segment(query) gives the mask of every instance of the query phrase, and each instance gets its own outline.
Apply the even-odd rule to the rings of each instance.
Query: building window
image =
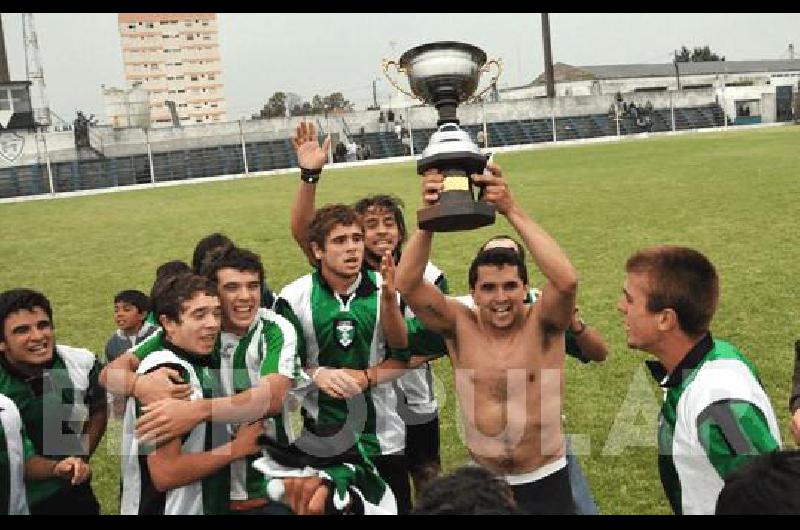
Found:
[[[149,29],[153,29],[154,27],[154,23],[152,22],[148,22],[146,25],[147,28]]]
[[[178,93],[184,93],[187,91],[184,89],[180,89],[179,88]]]
[[[186,39],[190,41],[193,40],[194,40],[194,36],[192,34],[188,34],[186,38]]]
[[[208,80],[215,80],[215,75],[213,74],[209,74],[208,76]]]
[[[191,81],[198,81],[198,79],[197,75],[191,75],[190,78]]]
[[[128,24],[128,29],[136,29],[136,24],[132,23],[130,24]]]

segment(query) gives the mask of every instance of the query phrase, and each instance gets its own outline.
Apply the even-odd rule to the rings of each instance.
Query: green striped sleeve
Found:
[[[712,403],[697,416],[697,427],[699,440],[711,463],[721,478],[725,479],[730,473],[753,456],[778,450],[779,445],[772,434],[765,416],[761,410],[750,402],[739,400],[726,400]]]
[[[163,349],[162,339],[164,334],[163,328],[159,328],[143,341],[134,347],[133,352],[134,354],[140,361],[145,359],[149,354]]]
[[[289,321],[296,331],[297,339],[297,345],[296,349],[297,355],[300,361],[300,366],[306,366],[306,360],[307,356],[305,340],[302,332],[303,328],[298,318],[288,302],[283,298],[279,297],[275,303],[275,312]]]
[[[265,328],[263,332],[266,342],[267,349],[260,368],[260,375],[264,376],[269,374],[278,373],[292,379],[296,377],[296,364],[298,343],[296,330],[288,319],[278,316],[278,319],[265,322]]]

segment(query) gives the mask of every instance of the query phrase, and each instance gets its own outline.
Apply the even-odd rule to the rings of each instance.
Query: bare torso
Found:
[[[447,341],[455,374],[455,381],[468,449],[475,462],[501,474],[517,474],[530,472],[565,455],[561,421],[565,354],[563,334],[547,334],[538,323],[535,315],[530,314],[523,324],[507,331],[500,337],[488,332],[475,310],[461,312],[457,319],[455,338]],[[526,306],[526,313],[537,309]]]

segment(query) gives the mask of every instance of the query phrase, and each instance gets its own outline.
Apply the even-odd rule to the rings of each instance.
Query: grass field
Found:
[[[584,365],[568,360],[566,413],[568,432],[583,435],[581,459],[602,514],[657,514],[670,512],[659,482],[656,461],[655,432],[660,391],[643,366],[644,355],[627,349],[615,304],[620,296],[625,258],[641,246],[665,243],[688,245],[704,251],[717,266],[722,286],[721,303],[713,325],[715,336],[732,341],[753,359],[776,409],[786,445],[790,445],[787,404],[800,303],[798,232],[800,185],[800,127],[689,135],[498,154],[495,159],[501,165],[520,204],[560,242],[581,274],[578,302],[587,321],[602,331],[612,351],[606,363]],[[299,181],[294,174],[76,198],[0,205],[0,290],[23,286],[42,290],[53,302],[58,342],[101,351],[114,326],[111,314],[113,295],[124,287],[149,291],[156,265],[169,259],[189,259],[195,242],[208,232],[221,231],[262,255],[271,287],[277,289],[309,270],[289,233],[289,206]],[[419,180],[411,163],[325,171],[319,190],[317,202],[352,201],[371,192],[391,192],[406,200],[408,224],[413,226],[419,199]],[[510,233],[510,226],[501,217],[495,226],[471,232],[437,235],[432,258],[447,274],[453,293],[467,292],[466,270],[478,244],[495,233]],[[107,440],[94,458],[94,485],[106,513],[117,512],[119,425],[110,425]],[[436,372],[443,385],[442,455],[447,470],[462,464],[467,456],[458,435],[449,362],[437,362]]]

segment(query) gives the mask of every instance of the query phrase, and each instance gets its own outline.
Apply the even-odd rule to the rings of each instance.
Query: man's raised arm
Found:
[[[417,317],[431,330],[447,336],[454,336],[457,311],[463,309],[460,304],[447,298],[438,288],[424,280],[424,272],[429,259],[433,236],[432,232],[418,229],[411,237],[405,248],[396,272],[396,287]],[[428,170],[423,181],[423,203],[429,206],[436,203],[443,185],[443,176],[437,170]]]
[[[296,135],[292,142],[297,155],[299,165],[301,169],[301,181],[291,209],[291,228],[292,236],[312,263],[316,262],[308,244],[308,229],[314,216],[316,185],[327,158],[330,145],[330,136],[326,137],[321,147],[317,141],[315,126],[311,123],[301,122],[296,129]]]
[[[573,316],[578,283],[577,272],[557,242],[525,213],[514,200],[502,175],[500,167],[490,162],[483,174],[472,176],[475,183],[485,186],[484,199],[496,205],[499,213],[505,216],[524,242],[533,260],[548,282],[542,290],[541,300],[537,303],[542,324],[556,332],[564,332],[569,326]]]

